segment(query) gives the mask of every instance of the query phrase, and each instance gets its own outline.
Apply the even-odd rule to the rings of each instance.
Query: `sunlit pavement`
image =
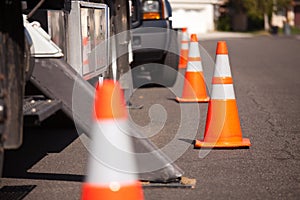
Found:
[[[300,81],[299,76],[300,72],[299,63],[300,41],[294,37],[256,36],[252,37],[234,38],[226,39],[228,47],[234,84],[240,119],[244,137],[250,138],[252,145],[249,149],[225,150],[212,150],[205,158],[199,158],[199,150],[194,150],[192,144],[188,149],[175,163],[185,172],[184,177],[197,179],[195,189],[169,188],[144,188],[145,199],[149,200],[166,199],[180,200],[185,199],[273,199],[298,199],[300,194],[300,155],[299,138],[300,126],[299,120],[300,110]],[[25,140],[21,149],[7,152],[3,178],[0,187],[21,185],[34,186],[23,199],[80,199],[82,181],[84,180],[85,170],[88,154],[83,144],[85,136],[78,136],[73,126],[61,127],[42,126],[38,128],[25,128]],[[154,134],[150,139],[160,148],[166,146],[177,132],[180,122],[180,108],[178,103],[173,100],[175,96],[171,89],[159,87],[149,87],[136,90],[132,98],[132,103],[137,105],[144,104],[144,108],[137,110],[130,110],[130,115],[134,122],[141,126],[149,124],[149,110],[153,105],[158,104],[164,108],[167,114],[167,120],[162,130]],[[194,119],[199,126],[196,135],[196,139],[201,139],[204,131],[206,116],[207,104],[199,104],[200,114],[200,119]],[[200,43],[210,57],[214,59],[217,40],[212,39]],[[161,118],[157,117],[154,124],[160,125]],[[211,66],[204,66],[205,71],[212,71]],[[148,128],[156,130],[157,126]],[[188,121],[184,123],[192,123]]]

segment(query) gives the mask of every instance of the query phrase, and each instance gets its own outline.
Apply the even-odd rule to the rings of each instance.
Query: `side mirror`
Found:
[[[129,1],[130,5],[130,10],[131,14],[130,12],[131,20],[131,28],[136,28],[142,24],[142,11],[141,2],[138,0],[131,0]]]
[[[165,0],[166,9],[167,9],[169,16],[170,17],[172,17],[172,9],[170,4],[168,0]]]

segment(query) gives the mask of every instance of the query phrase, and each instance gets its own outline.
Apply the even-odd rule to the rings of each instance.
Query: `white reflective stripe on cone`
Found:
[[[188,50],[189,44],[188,46],[188,42],[184,42],[186,43],[181,43],[181,49],[185,49]]]
[[[229,60],[228,55],[217,55],[216,57],[216,61],[214,73],[214,77],[231,77],[231,73]]]
[[[190,45],[190,50],[188,56],[192,58],[200,57],[200,55],[199,46],[197,42],[191,42]]]
[[[183,32],[182,37],[182,41],[189,41],[189,34],[188,36],[187,32]]]
[[[187,66],[187,70],[185,71],[194,72],[202,72],[203,70],[202,66],[202,62],[200,61],[189,61]]]
[[[92,130],[92,137],[91,148],[89,153],[91,154],[89,159],[87,180],[85,182],[89,183],[100,184],[114,182],[128,182],[138,180],[137,174],[132,172],[137,172],[136,162],[135,161],[132,144],[130,135],[128,132],[127,124],[127,120],[121,120],[107,120],[99,122],[94,122]]]
[[[212,87],[211,99],[221,100],[234,99],[235,99],[235,95],[234,91],[233,84],[213,84]]]

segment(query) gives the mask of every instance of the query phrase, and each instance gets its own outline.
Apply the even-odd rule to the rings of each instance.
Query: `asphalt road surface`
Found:
[[[300,40],[295,37],[265,36],[258,36],[251,38],[243,38],[227,39],[233,77],[243,136],[251,140],[252,146],[248,149],[213,150],[206,152],[195,149],[188,143],[194,135],[197,139],[203,138],[206,116],[207,104],[193,105],[200,114],[193,117],[196,112],[188,116],[182,116],[182,107],[174,100],[176,93],[175,88],[152,87],[140,88],[135,91],[132,98],[132,103],[138,105],[143,104],[144,108],[137,110],[130,110],[130,115],[133,122],[140,126],[145,127],[145,131],[153,142],[160,148],[170,145],[170,142],[180,127],[187,123],[186,137],[179,142],[185,142],[189,148],[183,152],[177,152],[174,146],[174,153],[181,155],[175,162],[184,172],[185,177],[196,179],[197,183],[194,189],[186,188],[145,188],[144,192],[146,200],[170,199],[175,200],[190,199],[299,199],[300,189],[300,78]],[[20,149],[7,151],[5,155],[4,177],[1,183],[0,195],[6,191],[6,196],[11,195],[15,197],[25,195],[25,199],[80,199],[81,185],[84,178],[88,154],[82,142],[85,136],[78,137],[76,131],[72,125],[52,125],[63,120],[53,117],[50,122],[44,124],[40,127],[25,128],[24,143]],[[209,80],[212,72],[211,60],[207,56],[215,57],[216,40],[199,41],[208,54],[202,53],[204,70],[208,74],[206,78]],[[204,156],[199,155],[200,151],[208,154]],[[176,84],[180,89],[180,81]]]

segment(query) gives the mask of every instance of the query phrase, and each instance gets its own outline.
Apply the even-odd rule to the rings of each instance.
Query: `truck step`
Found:
[[[24,120],[25,124],[38,124],[52,115],[62,108],[62,104],[60,100],[55,100],[46,98],[43,96],[30,96],[25,98],[23,102],[23,108]]]

